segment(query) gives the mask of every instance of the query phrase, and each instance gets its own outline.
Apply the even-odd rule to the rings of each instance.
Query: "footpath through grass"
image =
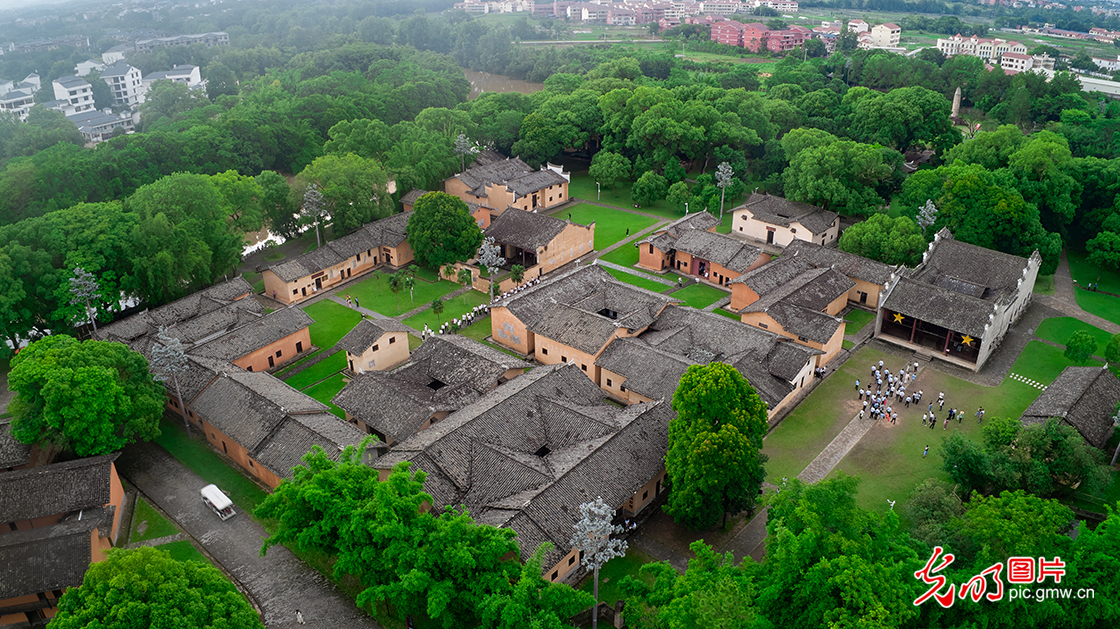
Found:
[[[128,543],[133,543],[177,534],[178,530],[175,525],[164,517],[143,498],[139,498],[134,509],[131,532],[128,538]]]
[[[338,351],[329,357],[312,366],[285,379],[286,383],[296,389],[303,389],[330,376],[339,372],[346,367],[346,351]]]
[[[1120,294],[1120,274],[1110,271],[1103,271],[1088,261],[1085,251],[1067,249],[1066,254],[1072,277],[1075,283],[1074,293],[1077,304],[1084,310],[1120,325],[1120,298],[1105,293]],[[1101,292],[1085,290],[1081,288],[1095,282]]]
[[[645,279],[644,277],[616,269],[607,267],[603,267],[607,272],[620,281],[648,290],[660,293],[670,288],[670,286],[661,284],[650,279]]]
[[[1043,320],[1035,332],[1037,337],[1065,346],[1075,331],[1088,331],[1097,342],[1097,347],[1093,353],[1098,356],[1103,356],[1108,343],[1113,335],[1103,330],[1072,317],[1056,317]]]
[[[205,481],[216,485],[227,493],[240,512],[249,513],[265,498],[266,494],[257,484],[238,471],[231,467],[215,452],[211,449],[204,438],[189,439],[182,424],[172,424],[163,416],[160,423],[161,434],[154,441]],[[198,429],[192,428],[192,432],[198,437]]]

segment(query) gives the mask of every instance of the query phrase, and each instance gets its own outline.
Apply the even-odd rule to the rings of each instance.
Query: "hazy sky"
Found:
[[[61,5],[66,3],[66,0],[0,0],[0,11],[34,5]]]

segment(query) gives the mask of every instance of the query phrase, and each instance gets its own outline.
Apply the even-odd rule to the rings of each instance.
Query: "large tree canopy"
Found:
[[[153,548],[138,548],[133,550],[110,549],[105,560],[91,564],[80,587],[68,589],[59,602],[59,613],[50,623],[50,627],[61,629],[98,629],[104,627],[138,627],[189,629],[264,629],[260,617],[236,587],[215,566],[199,561],[177,561],[166,551]]]
[[[408,241],[415,257],[422,265],[435,269],[450,263],[467,260],[472,257],[482,243],[483,235],[465,202],[458,198],[443,192],[430,192],[417,199],[412,213],[409,217],[407,231]]]
[[[839,249],[892,265],[901,264],[915,267],[920,261],[927,244],[920,228],[913,219],[904,216],[891,219],[887,214],[876,214],[845,230],[839,242]]]
[[[31,343],[12,359],[8,385],[16,395],[9,407],[14,417],[12,432],[16,439],[25,443],[50,442],[70,449],[82,457],[113,452],[132,442],[149,440],[159,435],[159,422],[166,399],[165,389],[154,380],[145,357],[120,343],[103,341],[78,341],[70,336],[56,335]]]
[[[671,405],[678,415],[670,423],[666,467],[672,488],[665,510],[678,522],[695,529],[711,527],[723,516],[753,507],[762,481],[765,456],[760,454],[763,438],[768,427],[766,406],[755,390],[733,366],[718,362],[705,365],[691,365],[681,379]]]
[[[352,154],[342,156],[328,155],[317,158],[296,177],[301,189],[312,183],[316,183],[323,196],[325,208],[338,235],[351,232],[368,222],[389,216],[393,210],[393,201],[387,189],[388,177],[378,162]]]

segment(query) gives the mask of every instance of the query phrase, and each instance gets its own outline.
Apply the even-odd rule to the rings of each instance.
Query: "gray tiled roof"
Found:
[[[30,455],[31,445],[18,442],[10,433],[11,424],[10,426],[11,419],[0,419],[0,469],[12,467],[17,467],[26,464],[30,459]]]
[[[60,77],[54,81],[64,88],[73,88],[88,87],[90,84],[82,78],[74,75]]]
[[[337,343],[337,347],[355,355],[361,355],[380,339],[384,335],[388,333],[408,333],[409,328],[403,324],[393,319],[363,319]]]
[[[851,278],[865,281],[882,286],[886,284],[895,267],[854,254],[818,244],[800,240],[795,240],[786,247],[783,257],[798,257],[815,267],[829,267]]]
[[[826,344],[843,324],[842,319],[808,308],[785,302],[778,302],[768,307],[765,312],[788,332],[821,344]],[[748,306],[744,311],[750,311]]]
[[[293,307],[279,309],[257,320],[191,349],[190,354],[232,361],[308,327],[315,322],[302,309]]]
[[[802,274],[813,269],[814,265],[799,256],[782,256],[772,260],[768,263],[758,267],[729,281],[728,284],[744,284],[761,297],[763,295],[769,294],[782,288]]]
[[[112,463],[120,453],[91,457],[60,463],[23,469],[0,474],[0,513],[6,522],[49,516],[105,505],[110,502]]]
[[[91,533],[97,527],[102,535],[107,535],[112,522],[113,511],[107,508],[97,507],[85,511],[79,521],[76,516],[50,526],[21,530],[0,535],[0,600],[80,586],[93,558],[91,554]]]
[[[995,302],[1013,297],[1017,292],[1020,280],[1024,277],[1023,272],[1029,265],[1028,259],[955,240],[949,230],[942,228],[923,264],[907,275],[916,281],[933,285],[989,302]]]
[[[111,77],[122,77],[126,75],[131,68],[130,64],[123,60],[120,60],[114,64],[105,68],[100,75],[103,79]]]
[[[323,412],[327,410],[326,406],[289,386],[268,373],[237,371],[223,374],[208,386],[191,404],[191,410],[205,419],[248,451],[253,452],[282,421],[287,414]]]
[[[406,230],[410,212],[403,212],[365,225],[352,233],[330,242],[319,248],[268,268],[285,282],[295,281],[335,265],[343,263],[347,258],[376,249],[381,246],[396,247],[407,239]]]
[[[754,247],[727,235],[692,229],[684,231],[673,245],[673,249],[684,252],[697,257],[717,263],[733,271],[741,273],[746,272],[762,253],[761,249]]]
[[[838,213],[827,211],[822,208],[803,203],[790,201],[784,198],[766,194],[752,193],[746,202],[736,210],[744,208],[749,209],[755,219],[766,223],[788,227],[793,222],[798,222],[814,235],[823,234],[832,226],[838,217]]]
[[[430,191],[414,188],[402,197],[401,196],[400,202],[404,205],[414,205],[417,200],[422,196],[428,193]]]
[[[528,328],[536,334],[548,338],[586,353],[594,355],[614,336],[620,327],[616,322],[602,315],[586,311],[562,304],[556,304],[546,311],[539,321]]]
[[[475,164],[462,173],[456,176],[471,189],[472,194],[477,197],[486,197],[486,187],[490,185],[504,185],[520,197],[552,185],[566,183],[565,179],[553,171],[546,169],[535,171],[519,158],[507,158],[503,160],[481,160],[476,156]]]
[[[243,371],[240,367],[226,361],[202,356],[193,356],[188,354],[188,370],[179,377],[179,383],[180,391],[188,404],[208,385],[221,373],[226,372]],[[170,395],[175,397],[174,382],[168,381],[165,385]]]
[[[334,399],[334,403],[389,439],[400,441],[414,434],[421,425],[436,412],[457,410],[475,401],[498,385],[503,375],[510,369],[526,369],[530,364],[460,335],[442,335],[429,338],[414,352],[407,363],[390,372],[375,372],[362,374],[352,379]]]
[[[337,461],[343,448],[350,445],[357,446],[366,435],[358,428],[332,414],[326,413],[313,413],[288,416],[253,453],[255,459],[282,478],[292,478],[291,469],[300,464],[302,457],[316,445],[320,446],[330,459]]]
[[[666,404],[645,404],[619,408],[604,403],[602,391],[572,364],[538,368],[506,384],[444,420],[398,444],[392,452],[378,460],[377,467],[385,470],[401,460],[410,460],[429,475],[424,489],[433,495],[435,506],[464,504],[480,522],[508,526],[517,531],[523,557],[534,550],[539,541],[552,541],[556,547],[546,560],[549,565],[567,552],[571,528],[580,503],[599,495],[612,504],[620,504],[662,469],[671,412]]]
[[[764,312],[790,333],[821,343],[829,341],[842,324],[842,320],[822,312],[829,304],[845,295],[855,284],[851,279],[828,267],[815,268],[799,256],[783,256],[732,281],[745,284],[759,295],[759,299],[740,310],[744,313]]]
[[[510,209],[493,219],[492,223],[485,231],[485,235],[494,238],[497,243],[514,246],[526,250],[534,252],[552,242],[554,238],[564,230],[568,223],[563,220],[533,212]]]
[[[1075,427],[1090,444],[1101,448],[1113,433],[1113,423],[1111,418],[1120,399],[1120,380],[1106,367],[1072,366],[1066,368],[1024,412],[1020,420],[1027,425],[1044,422],[1051,417],[1059,418],[1062,422]]]
[[[147,334],[156,335],[159,325],[173,326],[230,305],[248,312],[263,314],[264,308],[254,300],[241,298],[254,292],[252,286],[243,277],[238,276],[232,279],[198,291],[168,304],[142,312],[100,328],[95,336],[102,340],[114,340],[125,342]],[[185,342],[194,342],[183,337],[177,336]]]
[[[555,335],[571,338],[583,347],[589,347],[598,340],[605,340],[609,324],[611,333],[620,326],[634,331],[648,326],[666,304],[679,303],[678,299],[643,289],[618,281],[605,270],[595,265],[588,265],[555,274],[541,283],[499,300],[496,306],[504,306],[531,331],[559,340]],[[597,335],[593,338],[582,339],[573,338],[582,330]],[[605,309],[618,313],[616,320],[598,313]],[[571,312],[578,309],[583,315]],[[590,353],[596,353],[600,346]]]

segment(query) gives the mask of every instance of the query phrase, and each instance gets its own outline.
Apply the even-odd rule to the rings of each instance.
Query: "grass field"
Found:
[[[654,224],[656,220],[629,212],[583,203],[569,207],[552,216],[565,219],[571,213],[572,221],[581,224],[595,223],[594,248],[599,251],[627,238],[627,228],[631,236],[644,229]]]
[[[331,402],[331,399],[340,392],[345,385],[343,374],[339,373],[308,388],[303,390],[303,393],[325,404],[330,408],[330,412],[341,418],[345,418],[345,412]]]
[[[685,304],[698,309],[702,309],[729,295],[729,293],[720,289],[705,284],[695,283],[675,292],[670,295],[674,298],[683,300]]]
[[[625,556],[613,559],[604,564],[599,573],[599,601],[603,601],[613,606],[618,599],[623,596],[617,584],[626,576],[638,577],[638,570],[644,564],[657,561],[656,559],[631,546]],[[588,579],[578,588],[591,594],[593,585],[592,579]]]
[[[1065,346],[1072,335],[1076,331],[1088,331],[1097,342],[1097,348],[1093,354],[1097,356],[1104,356],[1105,349],[1112,335],[1107,332],[1089,324],[1080,321],[1072,317],[1057,317],[1043,320],[1035,332],[1036,336]]]
[[[444,312],[438,318],[430,308],[412,317],[406,319],[403,323],[417,330],[423,330],[425,325],[434,330],[438,330],[441,322],[446,323],[452,319],[463,315],[471,311],[474,307],[488,303],[488,296],[478,291],[472,290],[461,296],[444,301]]]
[[[132,520],[132,529],[127,541],[131,543],[160,538],[178,533],[178,529],[157,511],[143,498],[139,498],[137,502]],[[140,531],[141,526],[144,530]]]
[[[254,293],[260,294],[264,292],[264,288],[263,275],[254,271],[246,271],[241,274],[244,279],[252,285]]]
[[[306,355],[293,363],[274,373],[275,376],[281,379],[285,379],[285,374],[290,373],[295,367],[317,355],[324,350],[320,349]]]
[[[310,327],[309,331],[312,344],[323,349],[332,347],[361,320],[362,315],[357,311],[329,300],[325,299],[302,309],[315,321]]]
[[[637,265],[639,260],[639,252],[634,243],[639,239],[634,237],[631,241],[623,244],[614,250],[604,255],[600,256],[600,259],[622,266],[631,267]]]
[[[1054,275],[1044,276],[1039,275],[1036,279],[1033,291],[1035,294],[1050,295],[1054,294]]]
[[[848,323],[845,330],[845,335],[856,335],[869,323],[875,319],[875,313],[865,311],[858,309],[853,309],[845,316],[844,320]]]
[[[1077,303],[1083,310],[1102,317],[1114,323],[1120,324],[1120,298],[1105,293],[1120,294],[1120,273],[1103,271],[1088,261],[1084,251],[1068,249],[1066,253],[1072,277],[1075,283],[1075,298]],[[1079,288],[1097,282],[1099,290],[1105,292],[1095,292]]]
[[[189,440],[181,423],[171,424],[166,417],[160,421],[161,435],[154,440],[157,444],[163,447],[178,460],[209,483],[213,483],[228,493],[238,510],[250,513],[255,506],[265,498],[265,492],[255,483],[229,465],[201,439]]]
[[[460,330],[459,334],[480,342],[483,342],[485,338],[491,334],[491,318],[489,315],[479,320],[467,327]]]
[[[346,351],[339,351],[313,366],[285,379],[286,383],[296,389],[303,389],[330,376],[339,372],[346,367]]]
[[[736,321],[741,321],[741,316],[735,313],[733,313],[723,308],[716,308],[713,312],[722,316],[732,319]]]
[[[833,475],[839,471],[862,478],[857,500],[863,507],[882,511],[889,508],[888,500],[906,500],[916,485],[927,478],[950,479],[942,467],[940,444],[953,430],[962,431],[974,439],[980,439],[980,425],[975,418],[977,407],[984,407],[986,420],[996,417],[1017,417],[1041,394],[1040,390],[1007,377],[998,387],[983,387],[927,368],[907,390],[919,389],[924,391],[924,400],[936,400],[939,392],[945,392],[945,410],[939,413],[934,406],[938,424],[932,429],[921,426],[921,416],[928,405],[900,409],[898,424],[882,422],[872,428],[838,465]],[[1010,371],[1048,384],[1068,362],[1061,355],[1061,350],[1039,342],[1030,342]],[[951,422],[947,431],[943,428],[948,409],[955,406],[963,412],[963,420]],[[850,395],[843,404],[853,408],[857,396]],[[922,458],[925,445],[930,445],[930,456]],[[855,365],[867,366],[868,360],[856,360]]]
[[[623,282],[645,289],[659,293],[669,288],[669,286],[623,271],[606,267],[602,267],[609,273],[617,279]]]
[[[357,300],[361,306],[388,316],[396,316],[421,305],[428,304],[437,297],[442,297],[460,286],[447,280],[428,282],[420,278],[416,279],[412,299],[407,289],[395,294],[388,287],[387,274],[379,271],[370,274],[368,278],[338,293],[343,299],[347,293]]]
[[[168,551],[173,559],[180,561],[197,561],[209,564],[209,560],[198,550],[193,545],[189,540],[181,540],[157,546],[155,548]]]

